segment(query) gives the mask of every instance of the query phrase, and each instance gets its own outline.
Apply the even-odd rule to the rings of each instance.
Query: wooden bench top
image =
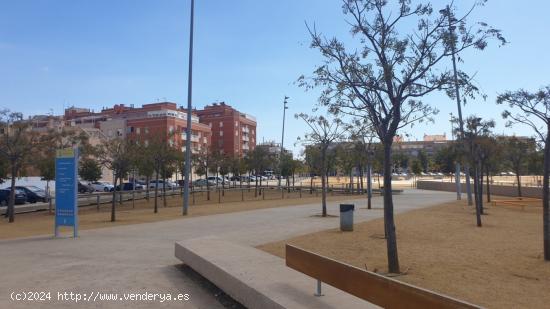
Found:
[[[386,308],[407,308],[411,309],[438,308],[482,308],[475,305],[405,283],[331,259],[287,244],[286,249],[286,265],[289,267],[341,290],[379,306]]]

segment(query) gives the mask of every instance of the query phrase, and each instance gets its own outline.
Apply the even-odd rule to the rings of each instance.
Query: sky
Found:
[[[115,104],[136,105],[165,101],[187,105],[187,80],[190,0],[0,0],[0,107],[22,112],[25,116],[39,114],[60,114],[68,106],[86,107],[97,111]],[[285,127],[285,146],[298,153],[301,147],[295,140],[306,132],[305,124],[293,116],[297,113],[310,112],[317,102],[318,91],[305,91],[295,83],[300,75],[310,76],[322,59],[317,51],[309,48],[310,41],[305,23],[313,25],[327,37],[335,36],[353,44],[339,0],[196,0],[193,91],[193,106],[199,109],[214,102],[223,101],[241,111],[256,116],[258,122],[257,135],[259,141],[281,141],[283,97],[290,96]],[[500,115],[504,107],[494,105],[498,93],[522,88],[534,90],[550,83],[550,43],[548,39],[550,2],[542,0],[533,0],[522,2],[507,0],[490,0],[487,5],[477,10],[469,18],[471,22],[483,21],[501,30],[510,43],[502,48],[494,41],[484,52],[468,51],[461,55],[460,69],[475,75],[475,82],[487,96],[486,101],[480,98],[468,101],[463,111],[465,116],[473,114],[498,122],[494,132],[532,136],[530,129],[518,126],[507,129]],[[410,140],[421,140],[424,134],[450,134],[449,113],[457,114],[455,102],[441,94],[426,96],[424,101],[440,110],[433,123],[420,125],[404,130]],[[457,1],[461,10],[468,8],[474,0]],[[433,0],[434,7],[438,10],[446,1]]]

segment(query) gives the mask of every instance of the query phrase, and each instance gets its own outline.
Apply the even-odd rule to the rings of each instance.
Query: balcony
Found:
[[[249,133],[249,128],[247,127],[242,127],[242,132],[247,133]]]
[[[242,136],[242,140],[248,142],[249,141],[249,137],[247,135],[243,135],[245,136]]]
[[[200,140],[200,139],[199,135],[196,135],[192,134],[191,137],[191,141],[194,142],[199,142]],[[181,139],[185,141],[186,139],[186,134],[184,131],[181,135]]]
[[[249,150],[249,146],[246,144],[245,143],[242,147],[243,150]]]

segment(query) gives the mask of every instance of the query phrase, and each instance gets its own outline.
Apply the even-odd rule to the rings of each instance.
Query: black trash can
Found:
[[[355,208],[354,204],[340,204],[340,227],[341,231],[353,231],[353,220],[354,208]]]

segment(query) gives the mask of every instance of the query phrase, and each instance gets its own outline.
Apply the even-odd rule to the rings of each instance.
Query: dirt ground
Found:
[[[176,196],[167,196],[166,201],[167,207],[165,207],[162,199],[158,198],[158,213],[153,213],[154,199],[147,200],[136,200],[135,205],[130,201],[124,201],[122,205],[116,203],[116,222],[110,222],[111,204],[101,204],[99,212],[95,206],[79,207],[79,228],[83,230],[122,225],[135,224],[182,218],[182,197]],[[206,193],[196,195],[196,205],[190,205],[188,217],[192,217],[235,212],[257,209],[270,208],[313,203],[320,202],[321,197],[320,193],[311,195],[306,192],[302,193],[302,199],[297,192],[289,194],[285,192],[285,199],[281,199],[281,191],[266,191],[265,197],[261,195],[255,197],[253,188],[250,192],[246,192],[245,201],[241,201],[242,196],[240,191],[226,192],[223,197],[216,192],[212,192],[210,201],[206,201]],[[7,239],[49,234],[53,234],[54,224],[54,215],[44,211],[30,213],[16,214],[14,223],[10,223],[2,216],[0,220],[0,239]],[[335,200],[361,198],[365,197],[358,195],[338,195],[332,196],[328,195],[328,200]],[[70,228],[62,228],[62,231],[70,231]],[[226,202],[218,203],[219,199]]]
[[[475,210],[462,202],[453,202],[431,208],[413,211],[396,216],[398,247],[401,269],[406,275],[396,277],[396,279],[433,290],[490,308],[549,308],[550,300],[550,262],[542,261],[542,225],[541,206],[531,206],[522,211],[520,207],[510,206],[495,206],[487,209],[487,215],[483,216],[483,227],[479,228],[475,226]],[[260,246],[259,248],[284,258],[284,244],[289,243],[350,264],[373,271],[386,272],[386,243],[384,238],[383,221],[380,219],[355,225],[355,231],[343,233],[338,230],[329,230]]]

